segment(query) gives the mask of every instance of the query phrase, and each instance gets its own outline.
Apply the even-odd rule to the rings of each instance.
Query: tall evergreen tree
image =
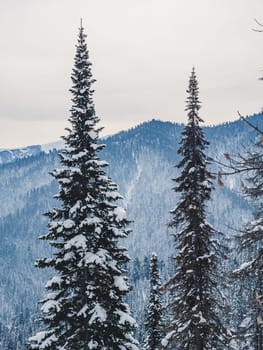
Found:
[[[146,334],[145,345],[144,350],[159,350],[161,346],[161,341],[163,334],[162,314],[161,293],[160,286],[161,288],[157,254],[153,253],[151,258],[150,273],[150,294],[149,301],[147,309],[147,314],[145,324]]]
[[[81,25],[79,33],[74,66],[71,78],[73,83],[71,91],[73,96],[71,114],[70,118],[71,128],[65,138],[65,148],[60,154],[60,158],[62,167],[53,171],[53,175],[58,182],[60,187],[57,197],[62,203],[61,208],[55,208],[48,212],[49,221],[48,228],[48,233],[41,238],[48,241],[55,251],[52,257],[39,260],[36,265],[41,268],[51,268],[55,270],[55,276],[49,280],[46,286],[48,292],[42,302],[43,321],[46,326],[44,330],[29,339],[29,348],[43,350],[85,350],[89,349],[108,350],[137,350],[136,342],[132,335],[135,322],[131,316],[128,305],[124,303],[123,299],[130,289],[123,267],[129,260],[126,249],[119,246],[119,239],[126,238],[129,232],[126,228],[127,222],[124,210],[115,202],[121,198],[117,191],[117,187],[105,173],[104,169],[107,163],[99,159],[98,152],[105,147],[97,142],[100,129],[96,126],[99,121],[94,110],[91,67],[86,42],[86,36]]]
[[[189,81],[188,94],[186,108],[188,112],[188,122],[183,131],[178,152],[183,158],[176,167],[182,170],[180,175],[174,180],[176,184],[174,191],[180,194],[179,202],[171,212],[173,217],[169,225],[177,231],[174,235],[177,251],[175,272],[166,285],[171,294],[171,304],[172,312],[171,329],[162,342],[164,348],[186,350],[199,350],[226,349],[228,341],[227,331],[223,326],[217,313],[218,304],[217,279],[216,269],[224,253],[215,237],[216,231],[206,220],[206,204],[210,197],[212,188],[211,175],[207,168],[208,158],[205,153],[208,143],[205,139],[204,134],[199,124],[204,121],[199,117],[200,104],[198,95],[199,89],[194,68]]]

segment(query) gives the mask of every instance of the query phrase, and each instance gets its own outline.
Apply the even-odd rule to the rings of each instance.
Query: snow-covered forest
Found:
[[[162,350],[215,350],[263,350],[262,277],[262,156],[263,114],[258,114],[213,127],[203,127],[203,121],[199,115],[200,103],[198,84],[198,72],[191,71],[186,98],[185,125],[152,120],[127,131],[101,139],[93,98],[93,78],[85,32],[81,25],[71,79],[72,106],[69,119],[70,125],[58,147],[50,149],[35,146],[22,149],[0,151],[0,189],[2,197],[0,204],[0,296],[0,346],[2,350],[21,350],[25,349],[52,350],[94,349],[105,350]]]

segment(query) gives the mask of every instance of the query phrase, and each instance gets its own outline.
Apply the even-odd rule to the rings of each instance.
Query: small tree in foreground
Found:
[[[161,341],[163,334],[162,312],[161,295],[161,289],[160,291],[161,284],[160,280],[157,254],[153,253],[151,258],[150,275],[150,294],[149,301],[147,307],[147,313],[145,325],[146,331],[146,337],[144,349],[147,350],[159,350],[161,346]]]
[[[97,126],[99,120],[94,111],[91,68],[85,39],[86,37],[81,26],[79,34],[72,77],[73,86],[71,90],[73,97],[73,104],[70,117],[71,129],[68,129],[68,136],[64,137],[65,143],[65,148],[60,154],[62,168],[52,172],[59,184],[60,188],[57,198],[62,202],[62,208],[55,208],[48,213],[49,221],[47,234],[41,238],[48,241],[55,250],[52,258],[45,258],[38,261],[37,266],[43,268],[52,268],[56,273],[46,285],[48,292],[42,302],[43,322],[46,328],[29,339],[29,348],[41,350],[86,350],[90,349],[107,350],[137,350],[136,342],[132,335],[135,322],[131,316],[128,305],[124,303],[123,299],[130,289],[122,266],[129,261],[126,249],[119,246],[118,242],[120,238],[126,238],[129,232],[126,228],[127,223],[124,210],[115,203],[121,198],[117,191],[117,187],[105,173],[106,162],[99,159],[98,154],[104,146],[98,143],[98,135],[100,130]]]
[[[219,294],[217,289],[218,277],[216,271],[217,267],[224,255],[223,251],[215,237],[217,233],[207,221],[206,216],[206,204],[210,197],[212,188],[211,175],[207,168],[207,158],[205,151],[208,144],[204,137],[203,131],[199,125],[203,121],[198,114],[200,107],[198,96],[198,84],[194,69],[190,77],[186,109],[188,113],[188,122],[183,131],[178,153],[183,157],[177,167],[182,170],[181,175],[174,180],[177,185],[174,189],[180,196],[179,202],[171,212],[173,216],[169,226],[178,229],[174,235],[177,251],[175,273],[165,285],[170,292],[171,298],[172,318],[170,322],[170,330],[162,342],[164,348],[186,350],[225,350],[229,341],[227,331],[224,327],[218,315],[219,301]]]
[[[253,150],[249,151],[242,155],[235,157],[231,157],[228,167],[232,168],[234,173],[246,173],[246,178],[242,185],[244,194],[251,202],[254,208],[254,219],[246,225],[244,230],[239,237],[241,250],[252,257],[249,261],[245,261],[238,269],[234,271],[234,275],[240,278],[246,284],[248,279],[253,286],[252,298],[250,308],[245,316],[243,323],[246,326],[244,330],[245,336],[252,340],[251,343],[255,350],[263,350],[263,154],[262,150],[263,146],[263,132],[259,127],[252,124],[244,118],[241,118],[259,135]]]

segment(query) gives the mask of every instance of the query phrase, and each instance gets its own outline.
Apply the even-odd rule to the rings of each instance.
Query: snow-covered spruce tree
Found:
[[[161,342],[163,335],[162,309],[161,298],[161,285],[159,271],[157,254],[153,253],[151,258],[150,273],[150,292],[149,301],[147,307],[147,314],[145,322],[146,336],[144,347],[145,350],[159,350],[161,347]]]
[[[60,154],[62,168],[53,171],[53,175],[59,184],[60,190],[57,197],[62,203],[62,207],[51,210],[48,214],[50,220],[48,225],[49,231],[42,239],[48,240],[51,246],[55,248],[54,257],[41,259],[37,263],[38,267],[55,269],[55,275],[46,285],[48,292],[42,302],[43,321],[45,325],[45,329],[29,339],[29,348],[43,350],[85,350],[89,349],[108,350],[137,350],[136,342],[132,335],[135,322],[131,316],[128,305],[123,302],[123,297],[129,292],[130,287],[124,274],[123,265],[129,261],[126,249],[119,246],[118,239],[127,237],[129,231],[125,228],[127,223],[124,210],[115,202],[121,198],[117,191],[117,187],[105,173],[106,162],[99,159],[98,152],[102,150],[104,146],[98,143],[98,134],[100,130],[97,126],[99,120],[94,111],[91,68],[86,43],[86,36],[81,25],[76,49],[75,62],[72,75],[73,86],[71,90],[73,96],[70,120],[71,126],[65,138],[65,148]]]
[[[174,180],[177,186],[173,189],[180,194],[179,202],[171,212],[173,216],[169,226],[176,229],[174,236],[177,252],[175,268],[175,273],[167,282],[166,286],[171,295],[171,307],[172,317],[169,329],[166,336],[162,341],[164,348],[186,350],[225,350],[229,341],[228,332],[222,323],[217,313],[219,298],[217,287],[218,278],[216,271],[217,267],[224,255],[224,251],[215,237],[218,233],[206,220],[206,204],[210,197],[212,188],[211,175],[207,168],[208,158],[205,153],[208,143],[199,124],[204,121],[197,115],[200,108],[198,84],[194,68],[190,76],[186,109],[188,113],[188,122],[183,131],[178,152],[183,158],[177,166],[181,171],[181,175]]]

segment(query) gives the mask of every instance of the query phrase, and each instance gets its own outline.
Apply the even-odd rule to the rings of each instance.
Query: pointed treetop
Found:
[[[199,90],[197,78],[195,70],[195,67],[193,66],[191,74],[189,80],[189,82],[187,90],[186,90],[188,95],[187,97],[185,110],[188,111],[188,115],[189,121],[196,123],[201,122],[203,122],[202,118],[199,117],[198,112],[201,107],[201,103],[200,103],[198,95],[199,95]]]
[[[193,65],[191,74],[190,79],[191,80],[196,80],[197,79],[196,74],[196,70],[194,65]]]
[[[192,68],[192,69],[190,77],[190,79],[189,83],[194,80],[195,81],[196,81],[197,86],[198,84],[196,74],[196,70],[194,65]]]
[[[86,35],[84,33],[83,20],[84,19],[80,18],[80,24],[79,33],[79,37],[80,37],[83,44],[84,44],[84,39],[85,41]]]

